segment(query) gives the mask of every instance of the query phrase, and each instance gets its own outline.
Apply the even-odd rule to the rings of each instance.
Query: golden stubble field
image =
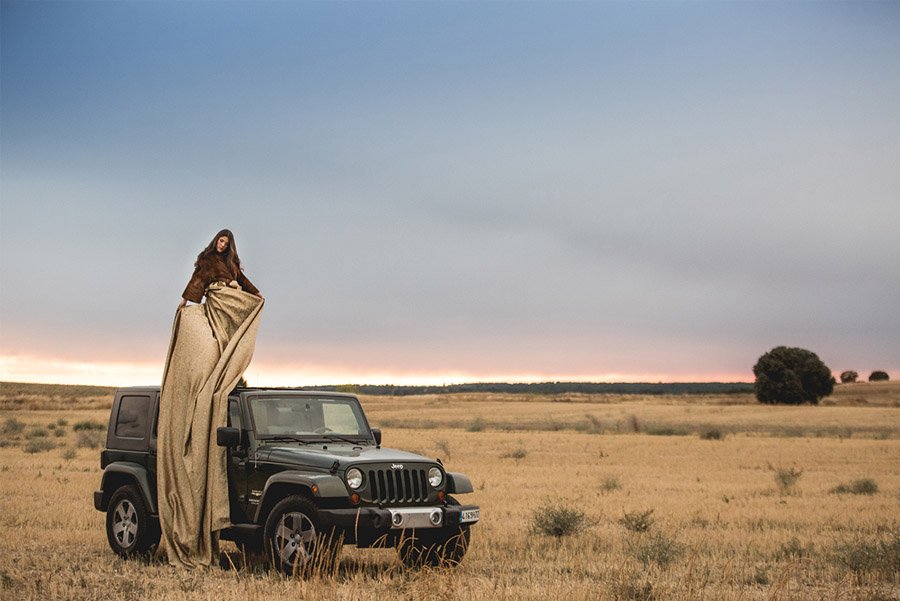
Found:
[[[469,553],[459,568],[404,572],[392,551],[346,549],[336,575],[306,581],[287,578],[244,560],[229,543],[223,543],[225,567],[188,574],[157,560],[122,562],[107,548],[103,515],[93,509],[91,495],[100,482],[99,450],[87,447],[101,437],[84,424],[107,422],[103,390],[26,392],[5,384],[0,394],[0,592],[3,599],[302,599],[341,600],[426,599],[711,599],[852,599],[876,601],[899,598],[900,586],[900,384],[843,385],[820,407],[768,407],[757,405],[748,395],[711,397],[547,396],[466,395],[362,398],[371,422],[384,428],[384,444],[441,457],[450,470],[468,473],[477,491],[464,499],[481,505],[483,521],[474,528]],[[543,507],[584,512],[578,533],[560,538],[532,533],[534,512]],[[835,493],[833,488],[867,478],[878,487],[874,494]],[[652,523],[645,533],[632,532],[621,522],[628,513],[633,527],[648,510]]]

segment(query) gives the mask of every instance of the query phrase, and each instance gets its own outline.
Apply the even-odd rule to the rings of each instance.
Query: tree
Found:
[[[889,381],[889,376],[886,372],[878,370],[879,371],[874,371],[869,375],[868,379],[870,382],[879,381]]]
[[[840,373],[840,379],[842,383],[854,383],[857,381],[859,374],[855,371],[850,370]]]
[[[807,403],[818,404],[819,400],[833,392],[835,381],[830,370],[815,353],[802,348],[779,346],[761,356],[754,367],[756,397],[760,402],[770,404],[798,404]]]
[[[249,385],[244,377],[245,376],[241,376],[236,386],[237,387],[246,387]]]

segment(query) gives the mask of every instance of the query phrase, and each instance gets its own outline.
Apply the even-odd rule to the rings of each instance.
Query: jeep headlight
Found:
[[[430,485],[434,488],[438,488],[442,484],[443,480],[443,474],[439,467],[434,466],[429,469],[428,474],[428,480]]]
[[[346,474],[346,480],[349,487],[354,490],[358,489],[362,486],[363,480],[363,474],[359,469],[354,467],[349,469]]]

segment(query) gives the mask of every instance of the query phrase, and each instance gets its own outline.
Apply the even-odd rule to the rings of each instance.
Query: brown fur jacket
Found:
[[[197,303],[200,303],[207,287],[211,283],[218,281],[229,282],[235,279],[243,291],[258,295],[259,291],[244,275],[241,271],[237,270],[237,272],[218,255],[214,253],[199,261],[197,266],[182,295],[184,299]]]

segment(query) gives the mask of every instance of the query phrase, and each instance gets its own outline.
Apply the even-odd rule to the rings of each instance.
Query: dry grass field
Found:
[[[441,457],[451,470],[469,473],[477,490],[466,498],[482,507],[482,522],[474,528],[470,551],[459,568],[405,572],[391,551],[345,549],[337,574],[305,581],[283,577],[241,557],[230,544],[223,544],[225,567],[187,574],[157,560],[122,562],[107,548],[103,515],[93,509],[91,494],[100,481],[98,445],[108,416],[110,390],[2,386],[0,396],[0,595],[4,599],[213,599],[225,601],[279,599],[356,600],[415,599],[501,600],[530,599],[889,600],[900,596],[900,383],[843,385],[820,407],[770,407],[757,405],[749,395],[710,397],[466,395],[362,398],[371,422],[383,427],[385,444]],[[582,520],[571,535],[558,537],[534,532],[536,511],[562,530]]]

